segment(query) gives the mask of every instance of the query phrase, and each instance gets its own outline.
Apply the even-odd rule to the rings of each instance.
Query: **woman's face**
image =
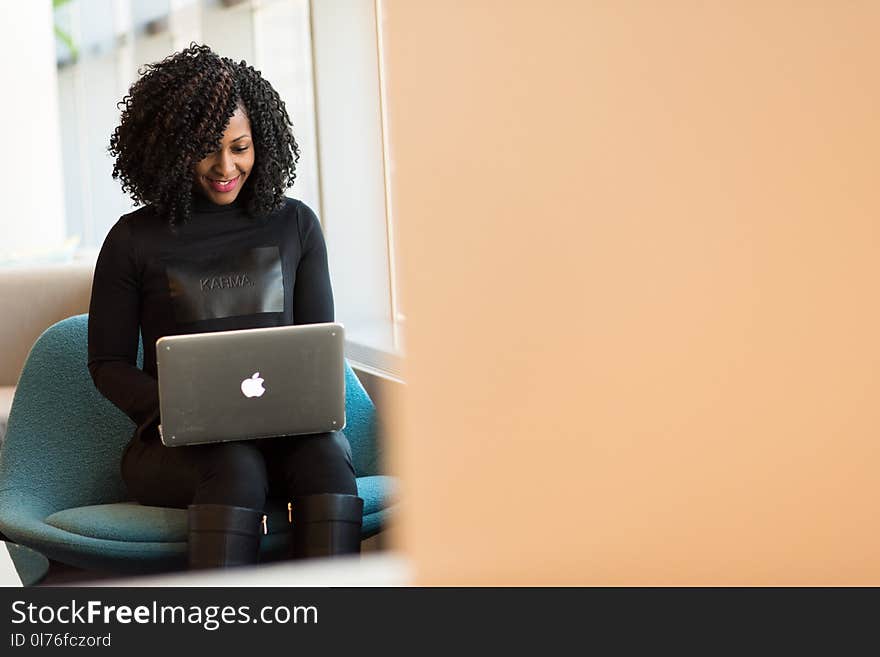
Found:
[[[255,155],[249,119],[241,108],[237,108],[226,127],[219,149],[206,157],[195,165],[194,170],[196,187],[212,202],[219,205],[225,205],[233,202],[239,194],[254,164]]]

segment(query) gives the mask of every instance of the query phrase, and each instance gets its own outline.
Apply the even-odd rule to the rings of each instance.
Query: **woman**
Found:
[[[290,549],[294,558],[359,552],[362,500],[358,497],[350,447],[342,432],[167,448],[160,441],[155,341],[165,335],[334,321],[334,312],[325,245],[317,217],[304,203],[283,196],[293,182],[299,154],[285,106],[272,86],[252,67],[217,56],[207,46],[194,45],[146,68],[121,103],[121,121],[111,137],[110,152],[115,158],[113,175],[141,208],[120,218],[107,235],[96,264],[91,298],[88,339],[88,366],[97,389],[138,425],[121,459],[122,476],[132,496],[144,505],[188,508],[190,567],[197,568],[256,563],[266,497],[289,500],[295,527]],[[229,273],[246,273],[250,285],[213,289],[198,282]],[[144,345],[143,370],[136,368],[139,329]]]

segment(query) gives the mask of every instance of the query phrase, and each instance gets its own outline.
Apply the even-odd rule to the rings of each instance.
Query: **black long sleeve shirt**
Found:
[[[333,299],[324,240],[316,215],[302,202],[287,198],[282,209],[258,220],[245,215],[239,202],[219,207],[200,195],[194,195],[191,220],[174,231],[149,205],[121,217],[108,233],[96,262],[89,312],[88,339],[88,367],[97,389],[138,425],[137,435],[159,419],[159,408],[155,340],[168,335],[334,321]],[[144,344],[143,370],[136,366],[139,330]]]

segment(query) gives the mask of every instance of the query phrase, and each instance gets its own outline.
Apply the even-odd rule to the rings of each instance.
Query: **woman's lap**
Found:
[[[254,508],[261,507],[267,497],[287,498],[323,492],[357,494],[350,446],[342,431],[333,433],[198,445],[183,447],[164,447],[156,436],[132,441],[122,457],[122,474],[128,490],[138,502],[149,505],[183,508],[193,503],[220,503]]]

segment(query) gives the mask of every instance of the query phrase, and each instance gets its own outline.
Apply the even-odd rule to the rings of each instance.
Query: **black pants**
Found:
[[[166,447],[161,443],[154,427],[130,442],[123,455],[121,466],[123,479],[129,491],[138,502],[145,505],[184,508],[190,504],[224,504],[262,510],[267,497],[289,500],[298,496],[322,493],[357,494],[356,480],[349,442],[342,432],[176,447]]]

